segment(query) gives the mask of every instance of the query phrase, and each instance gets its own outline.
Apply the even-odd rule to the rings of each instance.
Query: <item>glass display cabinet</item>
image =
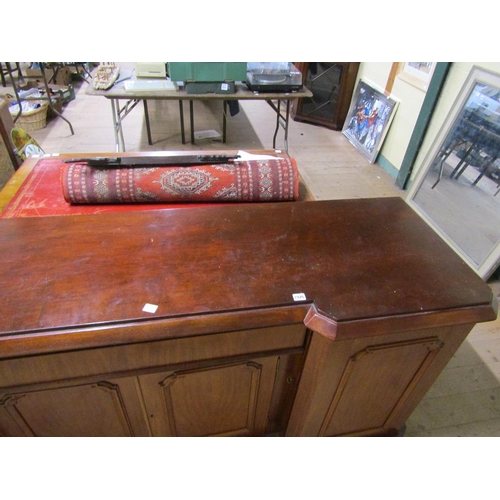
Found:
[[[296,121],[315,123],[337,130],[341,130],[348,112],[360,62],[295,62],[295,66],[302,72],[303,83],[314,95],[310,98],[300,98],[294,101],[292,109],[292,118]]]

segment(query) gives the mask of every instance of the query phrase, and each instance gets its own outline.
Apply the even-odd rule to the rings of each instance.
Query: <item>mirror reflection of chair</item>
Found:
[[[480,109],[473,111],[467,119],[468,123],[469,137],[470,146],[467,152],[450,176],[451,178],[458,179],[464,172],[469,165],[473,165],[480,170],[480,173],[473,183],[474,187],[487,172],[490,167],[496,160],[500,154],[500,126],[487,117]]]
[[[467,143],[467,133],[468,125],[464,118],[467,113],[467,110],[463,110],[460,114],[454,126],[445,140],[441,149],[435,159],[432,168],[435,168],[439,162],[439,169],[438,178],[430,189],[434,189],[440,181],[442,177],[446,161],[452,153],[458,149],[462,145]],[[470,151],[467,151],[465,158],[467,157]]]
[[[500,125],[491,120],[479,109],[470,110],[466,108],[459,116],[454,126],[434,162],[435,166],[440,162],[439,176],[431,188],[433,190],[442,178],[445,162],[453,151],[460,160],[448,177],[457,181],[469,166],[475,166],[480,172],[472,185],[475,186],[493,165],[500,155]]]

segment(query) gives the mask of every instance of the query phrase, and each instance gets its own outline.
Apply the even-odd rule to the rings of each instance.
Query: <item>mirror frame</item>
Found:
[[[477,83],[483,84],[500,89],[500,74],[495,73],[476,66],[473,66],[440,129],[426,155],[409,189],[405,200],[450,246],[479,276],[486,280],[493,273],[500,263],[500,239],[494,243],[483,261],[478,264],[447,234],[435,223],[429,214],[422,210],[414,200],[432,166],[434,160],[453,127],[458,116],[467,102],[473,89]]]

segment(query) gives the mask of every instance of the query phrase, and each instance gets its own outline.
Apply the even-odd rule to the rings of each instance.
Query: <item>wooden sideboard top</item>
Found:
[[[496,299],[487,285],[399,198],[211,206],[199,208],[94,215],[0,220],[0,293],[3,313],[0,318],[0,355],[41,351],[57,344],[57,349],[123,343],[180,334],[188,335],[263,325],[302,321],[324,335],[353,335],[360,329],[379,332],[406,327],[408,317],[413,328],[493,320],[496,316]],[[133,326],[159,324],[159,330],[136,333]],[[157,307],[154,312],[143,312],[146,303]],[[294,301],[294,294],[305,294],[305,300]]]

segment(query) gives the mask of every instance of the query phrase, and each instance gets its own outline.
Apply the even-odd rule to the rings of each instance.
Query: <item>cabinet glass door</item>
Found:
[[[310,98],[304,98],[302,102],[301,116],[325,120],[332,120],[337,106],[343,70],[343,66],[336,63],[326,62],[310,62],[307,67],[305,85],[314,95]]]

